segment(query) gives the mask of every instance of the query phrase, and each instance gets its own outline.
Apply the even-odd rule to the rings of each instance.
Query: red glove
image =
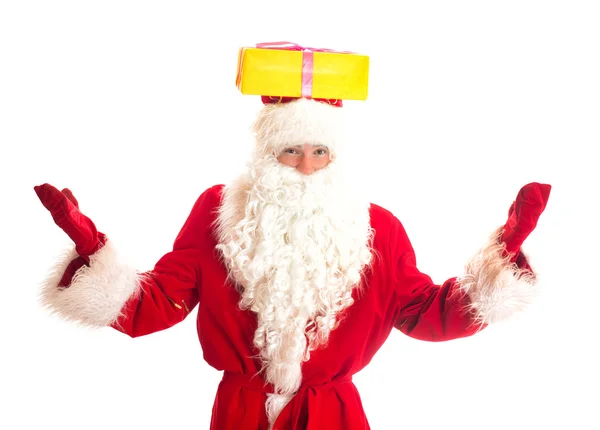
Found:
[[[511,261],[515,262],[519,255],[521,246],[525,240],[536,227],[538,219],[545,208],[550,194],[551,186],[547,184],[534,183],[530,183],[521,188],[516,199],[511,206],[509,210],[508,219],[505,225],[501,240],[506,246],[506,252],[512,255]]]
[[[97,230],[93,222],[80,211],[77,201],[69,189],[64,189],[60,191],[51,185],[47,184],[34,187],[35,191],[42,203],[50,212],[56,224],[72,239],[75,244],[79,257],[72,261],[67,268],[58,286],[66,287],[69,286],[72,278],[76,271],[84,265],[89,265],[89,256],[95,253],[106,243],[107,239],[105,235]]]

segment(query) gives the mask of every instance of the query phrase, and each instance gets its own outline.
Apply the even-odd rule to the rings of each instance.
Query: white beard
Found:
[[[311,351],[326,343],[330,333],[339,325],[339,313],[353,304],[352,290],[360,284],[361,272],[371,262],[369,202],[358,201],[355,191],[345,181],[336,162],[308,176],[302,175],[293,168],[281,164],[271,155],[254,161],[245,174],[224,191],[224,197],[218,219],[219,249],[232,279],[238,286],[241,295],[240,306],[257,314],[258,324],[253,341],[260,354],[266,381],[274,385],[275,393],[267,401],[267,412],[271,424],[302,383],[301,363],[309,359]]]

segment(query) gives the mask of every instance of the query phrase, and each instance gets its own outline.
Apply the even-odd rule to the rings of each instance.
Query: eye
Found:
[[[288,148],[284,149],[283,153],[290,154],[298,154],[298,151],[296,149],[292,148]]]
[[[315,150],[314,154],[319,156],[323,156],[328,154],[328,150],[324,148],[320,148],[316,150]]]

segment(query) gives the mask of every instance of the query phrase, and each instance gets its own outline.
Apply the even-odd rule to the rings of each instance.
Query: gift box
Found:
[[[240,47],[238,59],[236,85],[243,94],[279,97],[302,97],[320,99],[358,100],[366,100],[368,92],[369,57],[365,55],[317,48],[307,48],[289,42],[261,43],[254,47]]]

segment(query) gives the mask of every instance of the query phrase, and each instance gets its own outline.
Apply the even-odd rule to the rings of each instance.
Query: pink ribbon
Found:
[[[305,47],[291,42],[283,41],[278,42],[268,42],[258,43],[255,47],[263,49],[278,49],[287,50],[302,51],[302,80],[301,95],[305,98],[312,98],[312,90],[314,66],[314,52],[349,53],[352,53],[348,51],[339,51],[323,48],[317,48]]]

